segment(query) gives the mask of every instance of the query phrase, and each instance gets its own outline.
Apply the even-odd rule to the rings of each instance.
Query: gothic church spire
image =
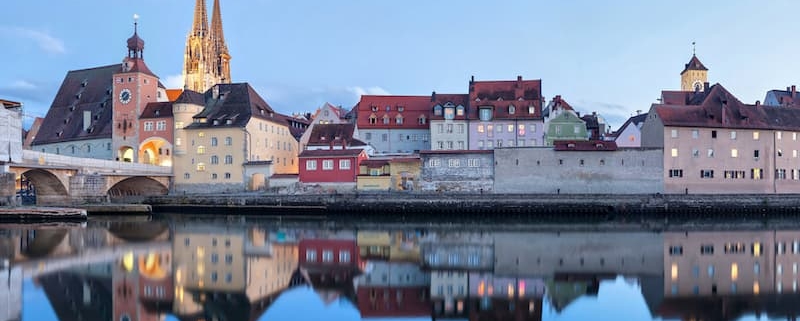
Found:
[[[202,38],[208,36],[208,22],[206,4],[205,0],[196,0],[193,23],[192,31],[190,36],[200,37]]]
[[[214,0],[211,23],[211,34],[210,36],[213,54],[216,59],[214,72],[221,83],[231,83],[230,73],[229,62],[231,58],[225,41],[222,23],[221,12],[219,0]]]

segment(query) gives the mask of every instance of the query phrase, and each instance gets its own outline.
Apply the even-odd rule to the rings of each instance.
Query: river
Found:
[[[257,217],[195,216],[164,213],[152,216],[93,218],[84,223],[0,223],[0,321],[67,320],[601,320],[794,320],[800,310],[797,281],[800,258],[800,227],[762,222],[703,222],[656,228],[646,225],[513,223],[488,220],[464,222],[381,220],[316,217],[286,217],[263,215]]]

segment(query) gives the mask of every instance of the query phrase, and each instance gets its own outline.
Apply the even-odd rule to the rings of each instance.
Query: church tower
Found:
[[[681,91],[704,91],[704,83],[708,81],[707,78],[708,69],[702,64],[694,53],[689,62],[685,66],[684,70],[681,73]]]
[[[218,83],[227,83],[231,82],[229,65],[230,57],[224,38],[219,0],[215,0],[212,15],[211,28],[209,29],[208,17],[205,0],[196,0],[194,12],[193,26],[187,38],[186,47],[184,55],[184,66],[183,73],[185,88],[202,93]]]
[[[157,102],[159,78],[149,70],[143,59],[144,42],[138,35],[138,16],[134,16],[134,33],[127,41],[128,55],[123,60],[120,70],[113,75],[113,83],[112,90],[113,94],[112,113],[113,126],[111,148],[115,160],[127,162],[138,162],[137,158],[139,145],[139,132],[138,119],[148,102]]]

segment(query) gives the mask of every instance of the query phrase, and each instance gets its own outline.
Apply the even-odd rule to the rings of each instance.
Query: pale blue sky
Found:
[[[710,82],[720,82],[746,103],[762,100],[767,90],[795,84],[800,65],[793,57],[799,47],[793,36],[795,3],[789,0],[716,2],[712,1],[595,1],[591,0],[549,1],[514,0],[490,2],[475,0],[333,1],[221,0],[225,33],[232,57],[232,80],[251,83],[279,113],[311,111],[325,101],[350,108],[357,102],[359,92],[426,95],[432,91],[465,94],[470,74],[480,80],[526,78],[543,80],[543,93],[548,100],[559,93],[581,112],[599,111],[616,128],[637,109],[647,110],[663,89],[679,89],[679,73],[692,54],[691,41],[697,41],[697,54],[710,70]],[[24,102],[27,114],[43,116],[67,70],[118,63],[126,53],[125,40],[132,34],[132,14],[140,14],[140,34],[146,42],[145,58],[150,68],[168,85],[179,86],[185,40],[191,25],[194,0],[92,0],[70,1],[31,0],[5,2],[0,27],[2,69],[0,73],[0,97]]]

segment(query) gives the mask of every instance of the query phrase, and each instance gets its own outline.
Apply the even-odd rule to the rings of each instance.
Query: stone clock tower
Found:
[[[681,73],[681,91],[704,91],[704,83],[708,81],[707,78],[708,69],[703,65],[694,53],[689,62],[685,66],[684,70]]]
[[[113,126],[111,147],[113,159],[126,162],[138,162],[137,158],[139,146],[139,132],[138,119],[148,102],[157,102],[158,77],[149,70],[143,59],[144,42],[138,35],[138,22],[134,22],[134,35],[127,40],[128,54],[124,59],[120,69],[113,77],[113,87],[112,92],[113,98]]]

